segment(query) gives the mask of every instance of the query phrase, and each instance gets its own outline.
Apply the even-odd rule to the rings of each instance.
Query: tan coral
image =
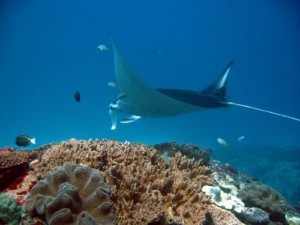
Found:
[[[40,180],[32,189],[26,201],[25,206],[26,211],[36,211],[38,214],[45,215],[48,224],[53,225],[66,224],[64,225],[81,224],[108,225],[115,225],[116,221],[113,212],[112,204],[109,197],[110,190],[104,182],[102,177],[98,171],[93,169],[75,164],[70,164],[63,167],[60,167],[55,171],[47,176],[44,180]]]
[[[101,170],[105,179],[111,190],[111,198],[117,218],[118,224],[129,224],[133,225],[154,224],[199,224],[204,223],[207,219],[208,207],[212,204],[207,196],[201,192],[201,188],[205,185],[212,185],[212,181],[210,175],[210,170],[200,162],[185,157],[178,153],[173,157],[170,157],[170,165],[167,165],[160,155],[152,148],[148,146],[140,144],[123,143],[105,140],[101,141],[76,141],[74,139],[59,145],[52,145],[43,150],[44,154],[39,157],[40,163],[35,166],[35,172],[42,177],[53,169],[66,163],[74,162]]]

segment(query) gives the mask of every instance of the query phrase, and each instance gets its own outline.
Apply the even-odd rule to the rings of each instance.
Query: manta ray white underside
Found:
[[[151,87],[142,80],[139,76],[128,64],[126,60],[122,55],[114,43],[113,44],[114,58],[115,76],[116,80],[120,93],[119,98],[114,102],[110,104],[110,113],[112,121],[112,129],[115,129],[118,120],[118,116],[119,112],[132,115],[137,115],[141,117],[165,117],[174,116],[189,112],[196,111],[203,109],[202,107],[186,103],[182,101],[179,101],[166,95]]]
[[[115,73],[117,85],[121,93],[121,97],[117,101],[118,107],[118,111],[129,114],[137,115],[145,117],[162,117],[173,116],[188,112],[200,110],[201,107],[193,105],[171,98],[146,84],[132,68],[128,64],[125,58],[121,54],[117,48],[115,44],[113,44]]]

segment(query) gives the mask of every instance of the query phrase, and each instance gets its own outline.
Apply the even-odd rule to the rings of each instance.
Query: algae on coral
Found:
[[[0,194],[0,203],[1,201],[0,208],[0,224],[5,223],[3,224],[12,225],[18,225],[21,218],[24,213],[24,209],[20,206],[16,204],[15,200],[8,196],[4,194]]]

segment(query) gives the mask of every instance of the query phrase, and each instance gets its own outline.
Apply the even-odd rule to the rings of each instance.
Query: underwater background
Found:
[[[107,83],[114,80],[113,59],[112,50],[102,52],[96,47],[101,43],[111,49],[110,35],[113,38],[131,66],[153,87],[176,88],[200,91],[219,75],[231,59],[235,61],[228,83],[228,95],[231,101],[269,110],[300,118],[299,100],[300,30],[300,5],[297,0],[235,1],[173,1],[169,0],[155,1],[74,1],[2,0],[0,4],[0,147],[10,146],[18,148],[14,142],[16,136],[24,134],[37,138],[37,144],[28,147],[32,149],[47,143],[58,142],[72,138],[81,139],[100,139],[104,138],[152,144],[168,141],[175,141],[179,143],[193,143],[203,147],[212,147],[214,158],[230,163],[242,171],[261,180],[282,193],[294,205],[299,204],[300,182],[300,123],[271,115],[238,107],[198,112],[171,118],[158,119],[144,118],[134,123],[120,126],[114,131],[110,130],[110,119],[108,113],[108,106],[119,94],[117,89],[108,88]],[[222,137],[230,145],[225,148],[219,145],[215,139]],[[80,104],[74,100],[73,95],[78,90],[81,94]],[[246,138],[241,142],[236,141],[242,134]]]

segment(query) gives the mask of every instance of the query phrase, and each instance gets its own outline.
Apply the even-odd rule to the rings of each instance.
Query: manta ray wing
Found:
[[[118,88],[122,94],[122,98],[119,98],[116,103],[118,111],[124,113],[136,115],[144,117],[165,117],[174,116],[189,112],[201,110],[202,108],[198,106],[179,101],[164,94],[151,87],[144,82],[140,79],[138,74],[131,68],[116,46],[113,41],[114,60],[115,74]]]

